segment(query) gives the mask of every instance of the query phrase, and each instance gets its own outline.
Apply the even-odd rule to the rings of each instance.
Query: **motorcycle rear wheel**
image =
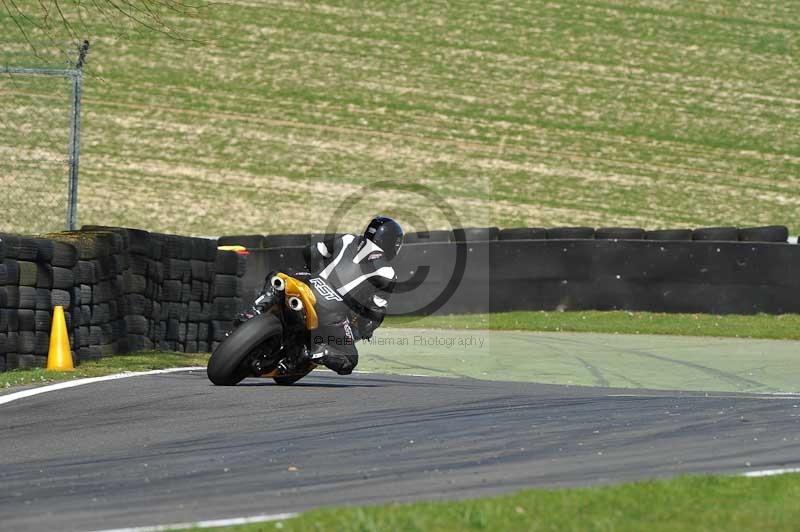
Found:
[[[223,386],[233,386],[253,373],[249,363],[251,354],[264,343],[273,340],[279,350],[281,337],[283,332],[280,320],[272,314],[261,314],[243,323],[230,334],[217,348],[210,357],[207,368],[207,375],[213,384]]]

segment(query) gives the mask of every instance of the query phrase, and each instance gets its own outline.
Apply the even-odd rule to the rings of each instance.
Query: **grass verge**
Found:
[[[311,511],[291,520],[229,527],[226,531],[248,532],[280,530],[284,532],[316,530],[359,531],[431,530],[444,531],[481,530],[641,530],[673,531],[700,530],[795,530],[800,518],[800,505],[795,504],[800,492],[800,474],[757,478],[706,476],[689,476],[670,479],[591,488],[527,490],[504,496],[461,501],[436,502],[349,508],[337,508]]]
[[[17,369],[0,373],[0,389],[9,388],[13,386],[20,386],[70,380],[80,378],[101,376],[130,371],[144,371],[177,367],[204,366],[208,359],[208,354],[191,354],[164,352],[142,352],[134,354],[110,357],[83,362],[72,372],[49,371],[41,368]]]
[[[561,332],[583,332],[631,334],[648,334],[796,340],[800,339],[800,315],[795,314],[777,315],[758,314],[749,316],[636,312],[618,311],[553,312],[531,311],[519,311],[506,313],[413,317],[388,317],[384,326],[444,329],[452,329]]]

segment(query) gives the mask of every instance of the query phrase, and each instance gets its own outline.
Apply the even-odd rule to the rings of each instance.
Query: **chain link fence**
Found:
[[[80,145],[80,110],[82,87],[82,70],[88,48],[88,41],[79,46],[77,61],[68,68],[27,67],[23,65],[0,65],[0,199],[0,232],[32,234],[75,228],[77,224],[77,193]]]

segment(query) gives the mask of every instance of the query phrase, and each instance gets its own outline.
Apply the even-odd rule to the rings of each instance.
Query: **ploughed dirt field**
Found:
[[[460,1],[445,8],[424,3],[371,2],[367,8],[357,2],[235,1],[212,5],[194,17],[163,14],[178,38],[115,27],[96,16],[85,21],[93,42],[86,72],[80,191],[80,221],[204,235],[326,230],[332,222],[351,230],[376,211],[393,214],[410,226],[487,225],[634,225],[648,228],[729,224],[792,224],[800,203],[800,68],[796,61],[800,39],[798,4],[749,1],[732,5],[684,1],[615,1],[589,4],[522,1]],[[67,141],[69,87],[66,81],[43,83],[0,74],[0,184],[6,196],[23,178],[65,188]],[[0,64],[30,66],[65,62],[45,45],[35,57],[24,40],[5,31],[0,38]],[[450,214],[431,208],[432,199],[413,191],[396,191],[385,185],[364,193],[362,187],[385,179],[426,184],[453,207]],[[31,208],[4,205],[4,230],[30,229]],[[39,3],[25,1],[20,8],[34,13]],[[11,27],[7,14],[0,9],[1,27]],[[336,213],[342,201],[353,207],[346,213]],[[60,229],[61,213],[52,221]]]

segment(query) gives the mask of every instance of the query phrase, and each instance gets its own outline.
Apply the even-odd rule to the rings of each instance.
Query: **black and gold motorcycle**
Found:
[[[231,386],[248,377],[272,377],[277,384],[288,385],[298,381],[316,368],[316,364],[308,360],[294,367],[290,375],[278,368],[278,362],[287,357],[297,357],[311,346],[310,331],[317,329],[319,323],[316,307],[317,302],[315,294],[308,285],[292,276],[279,272],[269,277],[262,293],[255,301],[252,317],[240,322],[213,352],[207,366],[208,377],[214,385]]]

